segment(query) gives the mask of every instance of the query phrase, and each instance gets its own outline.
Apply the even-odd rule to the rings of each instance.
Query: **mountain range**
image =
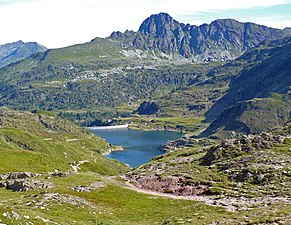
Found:
[[[288,107],[283,106],[288,103],[288,89],[290,85],[288,60],[290,59],[289,47],[290,37],[290,28],[282,30],[263,26],[252,23],[243,23],[230,19],[218,20],[199,26],[181,24],[165,13],[149,16],[141,25],[138,31],[114,32],[107,38],[95,38],[90,42],[59,49],[53,49],[43,52],[35,53],[23,60],[0,69],[0,105],[23,110],[32,110],[37,109],[61,111],[61,114],[73,119],[78,122],[80,118],[89,117],[81,124],[87,126],[113,117],[128,116],[135,112],[142,100],[152,99],[157,102],[157,116],[201,117],[206,116],[206,122],[215,122],[204,134],[210,135],[219,127],[226,127],[226,130],[235,130],[249,133],[262,131],[268,128],[262,123],[252,128],[246,127],[242,119],[237,122],[239,115],[233,114],[235,103],[254,104],[253,100],[275,96],[279,99],[278,95],[271,95],[275,93],[280,94],[282,103],[280,107],[286,110],[280,110],[271,125],[282,124],[288,117]],[[221,120],[232,108],[232,120]],[[241,106],[244,110],[239,112],[242,116],[249,106]],[[252,118],[248,113],[247,120]],[[85,114],[80,116],[80,110]],[[69,115],[64,111],[70,111]]]
[[[199,26],[180,23],[172,18],[171,16],[165,13],[161,13],[156,15],[152,15],[143,22],[137,32],[127,31],[123,33],[119,32],[113,32],[109,38],[121,42],[123,47],[129,48],[133,47],[144,50],[159,50],[166,54],[175,54],[180,55],[193,62],[226,61],[232,60],[251,48],[258,45],[261,41],[281,38],[286,35],[291,34],[290,29],[281,30],[260,25],[253,23],[242,23],[232,19],[222,19],[216,20],[209,24],[203,24]]]

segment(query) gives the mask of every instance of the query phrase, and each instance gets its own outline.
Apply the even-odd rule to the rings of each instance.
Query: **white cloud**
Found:
[[[271,27],[275,27],[278,28],[283,29],[287,27],[291,27],[291,16],[290,18],[286,20],[284,17],[277,16],[275,17],[258,17],[253,18],[253,22],[259,24]]]
[[[192,14],[204,12],[225,10],[232,9],[243,9],[262,6],[272,6],[291,2],[290,0],[246,0],[242,1],[224,0],[217,1],[209,0],[146,0],[53,0],[23,0],[9,4],[0,5],[0,10],[1,30],[0,43],[5,43],[15,41],[19,39],[26,41],[37,41],[42,44],[49,47],[60,47],[83,42],[89,41],[97,36],[102,37],[109,36],[112,31],[119,30],[123,31],[127,29],[137,30],[142,21],[151,14],[162,12],[166,12],[174,17],[185,14]]]

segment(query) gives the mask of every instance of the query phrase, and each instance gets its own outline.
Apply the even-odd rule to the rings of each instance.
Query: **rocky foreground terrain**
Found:
[[[209,141],[200,140],[200,146],[198,141],[192,138],[184,138],[170,143],[162,148],[170,151],[163,156],[157,156],[154,160],[147,164],[137,168],[127,174],[126,179],[137,187],[142,189],[179,196],[186,196],[190,198],[194,196],[201,200],[213,205],[220,205],[232,210],[248,210],[253,207],[262,207],[262,205],[270,205],[282,203],[291,204],[290,188],[291,186],[290,171],[291,159],[290,151],[291,149],[291,125],[290,121],[283,129],[278,129],[271,132],[254,135],[241,135],[233,133],[234,137],[211,146]],[[285,222],[291,220],[290,214]]]

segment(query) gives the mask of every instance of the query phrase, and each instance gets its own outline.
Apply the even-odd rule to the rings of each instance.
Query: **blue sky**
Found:
[[[163,12],[169,13],[172,17],[180,22],[189,23],[192,25],[199,25],[203,23],[209,23],[216,19],[233,18],[242,22],[252,22],[272,27],[280,28],[291,27],[291,0],[223,0],[216,1],[212,0],[114,0],[0,0],[0,13],[1,27],[0,44],[3,44],[19,40],[28,41],[36,41],[49,48],[56,48],[89,41],[96,37],[105,37],[110,35],[112,31],[137,30],[142,21],[152,14]]]
[[[291,27],[291,2],[285,4],[273,6],[266,6],[268,7],[263,6],[243,9],[235,9],[221,10],[206,12],[200,12],[196,14],[192,15],[191,14],[187,15],[186,14],[178,15],[178,19],[186,21],[189,23],[194,24],[209,23],[215,19],[232,18],[242,22],[253,22],[272,27],[280,28]]]

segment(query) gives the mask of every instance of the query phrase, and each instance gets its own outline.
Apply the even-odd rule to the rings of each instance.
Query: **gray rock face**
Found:
[[[50,173],[51,176],[58,177],[64,177],[68,176],[72,174],[72,172],[68,171],[70,172],[56,172]]]
[[[41,176],[41,174],[36,174],[29,172],[10,172],[12,173],[0,174],[0,180],[18,179],[30,178],[31,177]]]
[[[6,180],[8,176],[8,174],[0,174],[0,182],[2,180]]]
[[[286,137],[279,135],[274,135],[270,133],[263,133],[255,135],[243,135],[237,138],[224,140],[219,145],[215,145],[210,148],[206,154],[203,159],[203,165],[211,165],[222,160],[226,158],[229,159],[242,155],[246,153],[269,149],[273,147],[277,144],[283,143]]]
[[[160,150],[167,151],[174,151],[180,148],[187,147],[204,146],[210,146],[214,144],[210,139],[198,139],[190,137],[183,137],[179,139],[172,141],[168,141],[167,143],[160,146],[159,147]]]
[[[261,41],[280,38],[291,33],[291,29],[286,29],[282,30],[259,25],[252,23],[242,23],[232,19],[226,19],[216,20],[209,24],[205,24],[198,26],[180,23],[164,12],[159,14],[150,16],[141,25],[138,32],[128,31],[124,33],[118,32],[113,32],[109,38],[123,42],[122,46],[127,48],[133,46],[139,49],[150,50],[156,49],[168,54],[179,54],[186,58],[195,61],[229,61],[239,56],[246,51],[251,48],[258,45]]]
[[[5,186],[5,182],[0,182],[0,188],[6,187]]]
[[[47,48],[35,42],[31,42],[25,43],[22,41],[17,41],[17,42],[0,45],[0,68],[12,63],[19,61],[35,53],[47,51]]]

